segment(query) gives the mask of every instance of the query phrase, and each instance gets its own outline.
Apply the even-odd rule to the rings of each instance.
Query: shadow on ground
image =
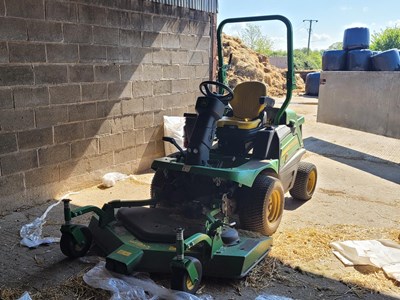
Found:
[[[304,145],[307,150],[355,168],[395,183],[400,184],[400,173],[387,170],[394,167],[400,167],[400,165],[388,160],[387,160],[352,149],[329,142],[313,137],[304,138]]]
[[[0,272],[0,300],[17,299],[24,291],[28,291],[37,299],[51,299],[55,298],[72,299],[109,299],[110,295],[87,286],[82,280],[83,274],[94,265],[79,259],[71,260],[66,258],[61,252],[58,244],[54,244],[31,249],[20,246],[19,230],[22,225],[31,222],[35,216],[40,216],[49,203],[23,211],[17,212],[0,219],[0,225],[3,237],[0,246],[0,266],[5,272]],[[202,283],[201,292],[212,296],[214,300],[225,299],[254,299],[260,295],[278,295],[298,299],[396,299],[368,289],[311,273],[306,272],[298,268],[292,268],[272,257],[268,257],[243,279],[232,279],[204,278]],[[59,204],[49,213],[47,222],[43,230],[43,236],[60,236],[60,227],[62,223],[63,207]],[[170,275],[152,274],[151,278],[158,284],[169,287]],[[88,218],[83,218],[78,221],[83,224],[88,224]]]
[[[284,209],[289,211],[293,211],[297,209],[306,203],[306,201],[301,201],[297,200],[292,197],[285,197],[285,204]]]

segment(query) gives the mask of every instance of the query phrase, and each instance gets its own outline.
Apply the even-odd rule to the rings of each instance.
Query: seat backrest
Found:
[[[252,120],[258,117],[259,115],[265,107],[265,104],[260,104],[260,97],[267,95],[267,89],[265,84],[261,82],[255,81],[250,81],[248,82],[243,82],[237,85],[234,89],[234,98],[230,101],[233,111],[233,116],[242,119],[248,119]]]

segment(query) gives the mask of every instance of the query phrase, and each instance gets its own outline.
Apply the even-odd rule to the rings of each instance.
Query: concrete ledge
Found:
[[[319,99],[317,119],[318,122],[326,123],[387,136],[396,138],[400,138],[400,72],[321,72],[321,83],[319,93]]]

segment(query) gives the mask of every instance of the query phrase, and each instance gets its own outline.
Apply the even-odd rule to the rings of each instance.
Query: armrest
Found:
[[[272,98],[265,96],[263,96],[259,98],[259,103],[261,104],[265,104],[266,106],[266,108],[272,108],[275,104],[275,100]]]

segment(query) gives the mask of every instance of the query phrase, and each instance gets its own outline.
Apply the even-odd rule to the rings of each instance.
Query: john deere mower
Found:
[[[289,191],[293,198],[307,202],[312,196],[317,182],[317,171],[313,164],[300,161],[305,152],[302,139],[302,125],[305,119],[288,108],[294,84],[292,28],[290,21],[281,15],[227,19],[220,23],[217,32],[219,67],[218,81],[206,81],[199,84],[202,96],[198,97],[195,108],[197,114],[185,114],[186,120],[184,131],[186,149],[182,149],[173,138],[164,137],[164,141],[174,144],[177,149],[176,153],[155,160],[152,164],[155,174],[151,184],[151,199],[139,201],[111,201],[102,207],[86,206],[71,211],[68,200],[64,200],[64,213],[65,223],[62,227],[61,250],[66,256],[74,258],[85,255],[93,240],[106,256],[106,268],[119,273],[128,274],[134,271],[171,273],[171,288],[193,293],[199,288],[202,276],[241,278],[266,256],[272,245],[271,235],[276,231],[281,221],[285,199],[284,194]],[[222,44],[222,29],[227,23],[261,21],[281,20],[287,27],[287,59],[288,65],[286,98],[281,107],[274,107],[275,101],[267,95],[267,86],[261,82],[244,82],[237,85],[233,90],[225,84],[228,64],[224,64]],[[94,213],[88,227],[72,224],[72,219],[88,212]]]

